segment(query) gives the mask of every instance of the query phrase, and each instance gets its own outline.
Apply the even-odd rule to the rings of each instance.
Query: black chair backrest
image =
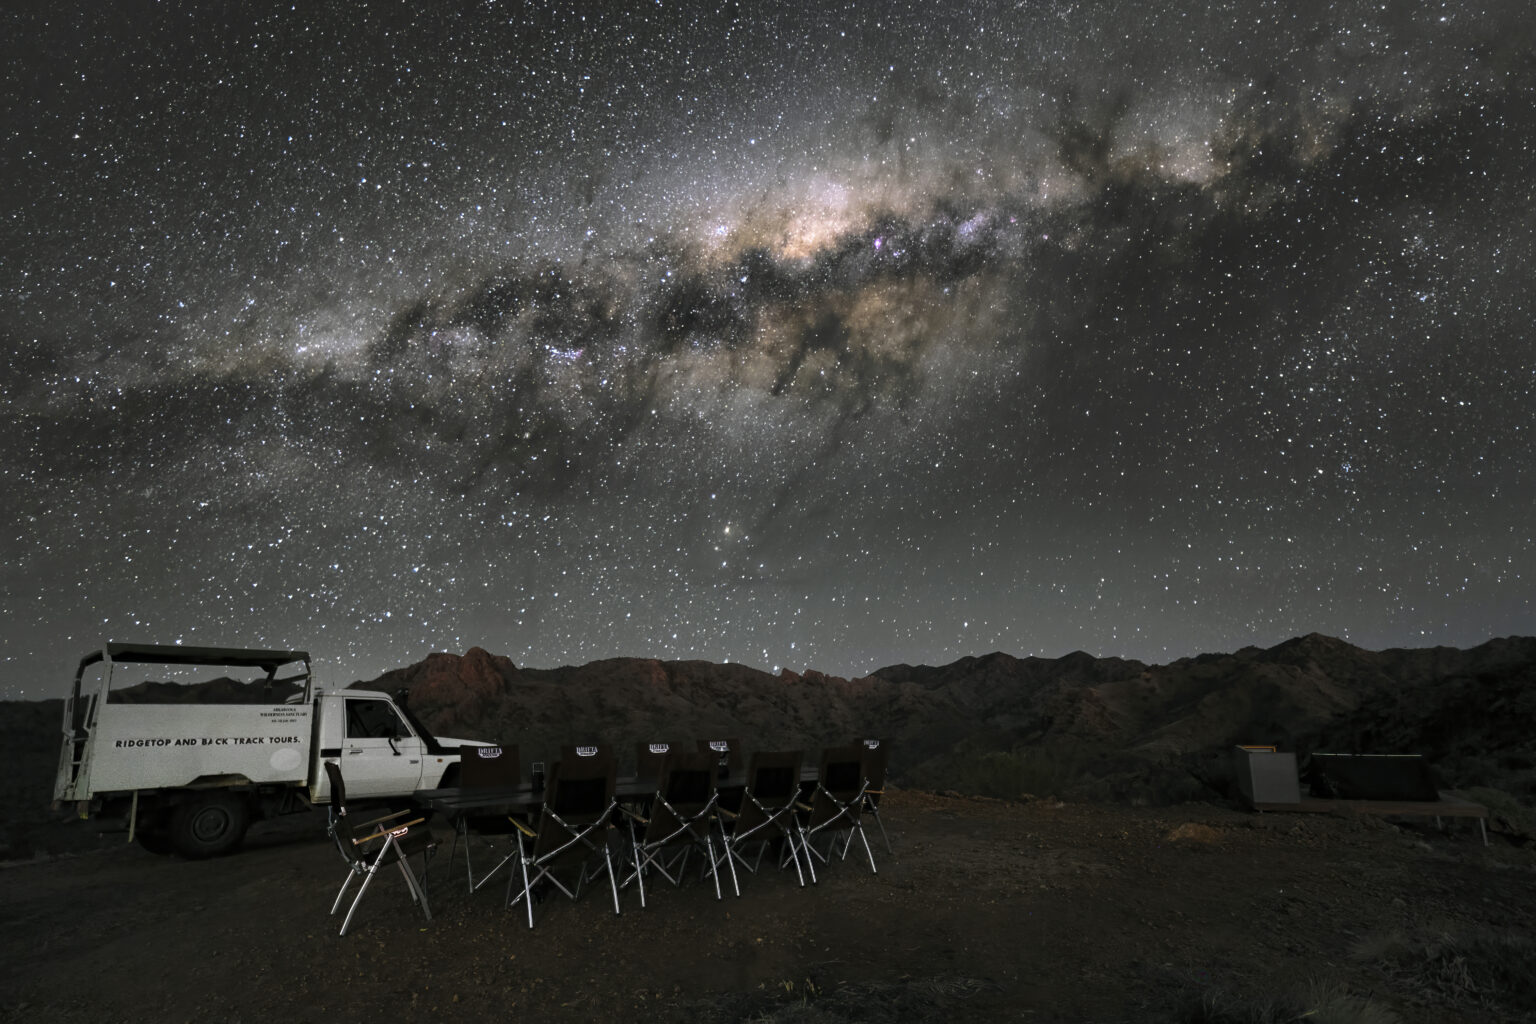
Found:
[[[658,777],[658,773],[664,759],[670,753],[680,752],[684,749],[681,744],[670,741],[657,741],[653,742],[641,741],[636,743],[636,777],[642,780],[654,779]]]
[[[330,785],[331,803],[338,816],[346,816],[346,798],[345,787],[340,767],[335,761],[325,761],[324,766]]]
[[[760,829],[776,819],[783,821],[800,795],[800,779],[803,751],[758,751],[753,753],[748,766],[746,790],[740,803],[739,814],[735,822],[735,834],[738,839],[757,835]]]
[[[560,778],[552,803],[553,809],[560,815],[567,818],[600,813],[609,803],[603,780],[595,778],[579,779]]]
[[[824,749],[820,763],[819,780],[822,788],[842,799],[849,799],[859,791],[864,779],[862,763],[864,748],[859,745]]]
[[[888,746],[885,741],[878,739],[863,739],[860,744],[862,748],[861,760],[864,778],[870,789],[878,790],[883,788],[887,765]]]
[[[460,748],[460,786],[464,788],[492,788],[515,787],[521,782],[519,749],[515,745],[508,747],[493,746],[489,747],[465,746]]]
[[[715,757],[717,766],[721,757],[725,758],[728,771],[733,774],[739,771],[742,766],[742,744],[740,738],[723,738],[725,739],[697,740],[696,745],[698,752],[711,754]]]
[[[773,752],[759,751],[752,755],[747,774],[747,786],[752,795],[769,807],[781,806],[798,794],[803,757],[803,750]]]
[[[561,817],[579,817],[601,814],[612,805],[616,780],[616,762],[611,749],[599,744],[563,746],[561,760],[555,763],[546,793],[546,803]]]
[[[702,807],[709,802],[716,789],[716,758],[708,754],[693,752],[667,754],[658,781],[658,792],[670,805],[681,811]]]

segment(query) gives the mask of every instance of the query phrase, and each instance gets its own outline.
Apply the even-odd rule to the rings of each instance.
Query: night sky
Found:
[[[307,648],[334,685],[473,644],[537,667],[619,656],[703,659],[847,674],[989,652],[1118,655],[1158,662],[1320,631],[1368,647],[1472,644],[1532,629],[1536,579],[1536,61],[1529,3],[924,3],[706,4],[637,0],[627,5],[427,2],[354,4],[14,3],[5,7],[0,166],[0,696],[56,696],[72,661],[104,639]]]

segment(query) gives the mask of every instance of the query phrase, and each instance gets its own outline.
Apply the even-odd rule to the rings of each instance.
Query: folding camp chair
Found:
[[[796,750],[781,752],[754,752],[748,766],[747,781],[738,813],[722,811],[721,823],[726,852],[735,879],[735,863],[739,862],[749,872],[757,874],[765,850],[777,841],[783,845],[785,851],[779,858],[779,868],[793,860],[802,888],[806,881],[797,849],[796,803],[800,792],[800,780],[803,752]],[[756,844],[756,858],[748,861],[745,850]]]
[[[879,813],[879,803],[883,794],[887,763],[887,745],[880,739],[868,738],[861,741],[863,752],[861,757],[865,789],[862,811],[874,819],[879,828],[888,853],[894,853]]]
[[[546,881],[575,901],[584,883],[594,878],[599,870],[606,870],[612,894],[615,913],[619,913],[618,890],[607,835],[618,806],[615,799],[616,767],[612,751],[596,745],[562,747],[562,758],[552,766],[535,828],[517,822],[522,879],[521,892],[513,896],[515,876],[508,879],[507,906],[525,901],[530,929],[533,925],[534,886]],[[563,879],[560,873],[574,867],[575,873]],[[600,856],[602,867],[595,866]]]
[[[863,746],[836,747],[823,750],[816,784],[808,802],[797,802],[797,818],[801,841],[812,881],[817,882],[813,860],[818,859],[825,863],[835,854],[844,858],[855,834],[862,840],[873,873],[877,870],[861,821],[867,787],[862,762]],[[814,841],[820,832],[830,835],[825,854],[816,848]],[[837,849],[839,837],[843,839],[841,854]]]
[[[654,742],[640,741],[636,743],[636,779],[643,781],[656,779],[663,761],[668,753],[680,753],[684,751],[683,745],[670,741],[658,741]]]
[[[450,869],[461,837],[464,841],[468,890],[474,892],[499,870],[519,855],[510,837],[518,832],[516,825],[506,814],[477,814],[461,810],[453,815],[454,837],[450,850]],[[509,747],[489,746],[467,746],[460,748],[459,788],[469,797],[475,793],[498,789],[511,790],[521,783],[519,748],[514,745]],[[499,860],[476,881],[472,864],[472,840],[478,836]],[[507,850],[503,855],[497,844],[497,837],[505,837]]]
[[[420,906],[427,920],[431,920],[430,908],[424,887],[410,868],[408,858],[417,853],[423,854],[423,866],[437,846],[422,817],[411,817],[412,811],[403,811],[354,825],[348,823],[344,780],[339,765],[327,760],[324,765],[332,789],[328,832],[348,863],[348,873],[331,909],[331,916],[337,912],[353,880],[362,877],[362,882],[342,923],[339,935],[345,936],[356,911],[380,867],[391,862],[397,865],[406,882],[413,903]]]
[[[722,896],[717,866],[723,861],[730,863],[722,847],[718,854],[712,830],[717,810],[716,765],[713,755],[698,753],[668,753],[659,770],[657,791],[646,809],[623,812],[631,824],[632,841],[631,871],[620,885],[637,884],[643,908],[646,904],[645,875],[653,870],[675,886],[680,886],[689,854],[698,848],[704,858],[704,872],[713,880],[718,900]]]

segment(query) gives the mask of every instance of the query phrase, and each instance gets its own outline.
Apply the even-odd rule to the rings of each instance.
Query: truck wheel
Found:
[[[249,823],[249,806],[245,800],[233,793],[215,790],[193,796],[178,806],[172,817],[169,839],[176,852],[189,859],[201,859],[229,852],[239,847]]]

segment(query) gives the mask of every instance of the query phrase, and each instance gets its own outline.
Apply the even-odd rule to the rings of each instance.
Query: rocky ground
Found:
[[[790,874],[746,878],[741,897],[719,902],[701,881],[653,893],[647,909],[627,890],[619,918],[601,893],[543,903],[534,931],[490,889],[469,896],[443,855],[431,870],[432,922],[411,913],[399,878],[381,877],[346,938],[326,912],[345,868],[313,817],[289,818],[254,829],[245,852],[199,863],[156,857],[128,844],[7,864],[0,872],[0,1016],[15,1021],[354,1021],[387,1019],[774,1021],[1491,1021],[1535,1020],[1536,984],[1528,926],[1536,911],[1536,851],[1501,834],[1487,848],[1466,822],[1440,834],[1430,821],[1244,812],[1219,802],[1159,808],[977,798],[894,790],[884,808],[894,854],[874,838],[878,875],[849,857],[803,892]]]

